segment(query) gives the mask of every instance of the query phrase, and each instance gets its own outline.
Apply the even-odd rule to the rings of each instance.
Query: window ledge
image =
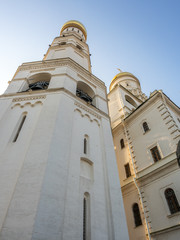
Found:
[[[151,129],[149,129],[145,132],[144,130],[143,135],[144,135],[148,133]]]
[[[141,225],[135,226],[134,225],[134,229],[138,228],[144,225],[142,223]]]
[[[177,212],[172,214],[167,215],[168,218],[173,218],[171,217],[179,216],[180,215],[180,211]]]

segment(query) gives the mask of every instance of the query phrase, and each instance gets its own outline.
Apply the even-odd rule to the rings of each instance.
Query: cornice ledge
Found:
[[[166,174],[165,170],[166,172],[168,169],[168,173],[173,171],[177,169],[178,169],[177,163],[177,159],[175,158],[161,166],[158,167],[158,168],[151,170],[153,171],[148,172],[143,175],[144,174],[139,175],[141,174],[137,173],[137,180],[139,183],[143,183],[143,181],[148,181],[146,182],[151,181],[152,181],[152,177],[154,177],[153,181],[154,180],[156,180],[156,179],[161,177],[162,174],[162,176],[166,175]],[[160,160],[163,161],[163,160],[164,159]],[[151,180],[150,179],[151,176]]]
[[[179,224],[166,228],[162,229],[151,232],[151,236],[155,236],[163,233],[166,233],[173,230],[180,229],[180,224]]]
[[[102,81],[80,65],[70,58],[62,58],[58,59],[44,60],[35,62],[23,63],[20,67],[19,65],[18,71],[28,70],[43,69],[43,68],[48,70],[47,67],[51,67],[50,68],[58,66],[69,66],[76,70],[76,72],[80,73],[84,75],[89,78],[90,76],[90,80],[94,82],[95,84],[104,89],[106,89],[106,87],[103,81]]]
[[[91,114],[96,117],[96,118],[101,119],[101,116],[95,113],[87,107],[83,105],[76,101],[75,102],[74,104],[80,108]]]
[[[34,96],[26,97],[16,98],[12,99],[12,102],[17,102],[31,100],[44,99],[47,97],[44,95],[40,95],[42,96]]]

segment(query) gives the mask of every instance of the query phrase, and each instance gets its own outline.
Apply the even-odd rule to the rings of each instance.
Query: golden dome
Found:
[[[117,74],[112,80],[109,89],[110,87],[110,92],[112,89],[112,85],[114,84],[115,80],[121,77],[131,77],[135,79],[140,86],[140,83],[138,79],[132,74],[128,72],[121,72]]]
[[[85,41],[87,38],[87,33],[86,29],[83,24],[78,21],[74,20],[69,20],[71,21],[67,21],[62,27],[60,33],[61,34],[64,30],[65,29],[69,27],[75,27],[82,31],[85,37]]]

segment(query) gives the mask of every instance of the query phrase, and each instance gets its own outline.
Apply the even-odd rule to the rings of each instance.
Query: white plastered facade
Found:
[[[77,37],[83,32],[79,32],[58,36],[52,43],[42,61],[25,63],[19,67],[7,90],[0,98],[0,156],[0,236],[0,240],[56,240],[83,239],[83,198],[88,196],[89,208],[86,235],[86,240],[112,240],[129,240],[123,203],[118,176],[109,116],[107,107],[106,88],[103,82],[91,74],[89,50],[84,38]],[[93,100],[93,105],[83,100],[76,95],[77,84],[84,87],[86,85]],[[42,81],[42,73],[49,82],[48,88],[34,91],[28,88],[32,82],[38,80]],[[27,115],[17,139],[14,140],[18,127],[23,115]],[[85,136],[88,142],[86,154],[83,151],[83,142]]]
[[[165,195],[165,189],[172,188],[180,205],[180,196],[179,177],[180,171],[177,162],[176,152],[177,144],[180,138],[179,122],[180,110],[162,91],[154,91],[149,98],[139,98],[133,94],[131,89],[124,84],[129,81],[129,74],[121,73],[110,86],[110,92],[108,95],[108,102],[115,149],[120,180],[126,215],[130,240],[139,239],[154,239],[158,240],[165,239],[172,240],[179,239],[180,231],[180,210],[171,215]],[[136,227],[133,211],[133,204],[138,203],[142,224]],[[151,149],[157,146],[161,159],[155,163],[151,153]],[[129,164],[131,176],[127,176],[125,165]],[[145,121],[149,128],[145,133],[143,126]],[[125,147],[121,148],[120,140],[124,139]],[[125,97],[127,94],[130,98]]]

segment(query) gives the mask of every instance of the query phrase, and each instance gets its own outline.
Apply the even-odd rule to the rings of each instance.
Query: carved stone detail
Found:
[[[75,102],[75,105],[89,113],[99,119],[101,119],[101,115],[100,117],[99,115],[95,113],[91,110],[81,104],[77,102]]]
[[[11,101],[13,102],[26,101],[31,100],[44,99],[47,97],[44,95],[42,96],[33,96],[29,97],[15,98]]]

